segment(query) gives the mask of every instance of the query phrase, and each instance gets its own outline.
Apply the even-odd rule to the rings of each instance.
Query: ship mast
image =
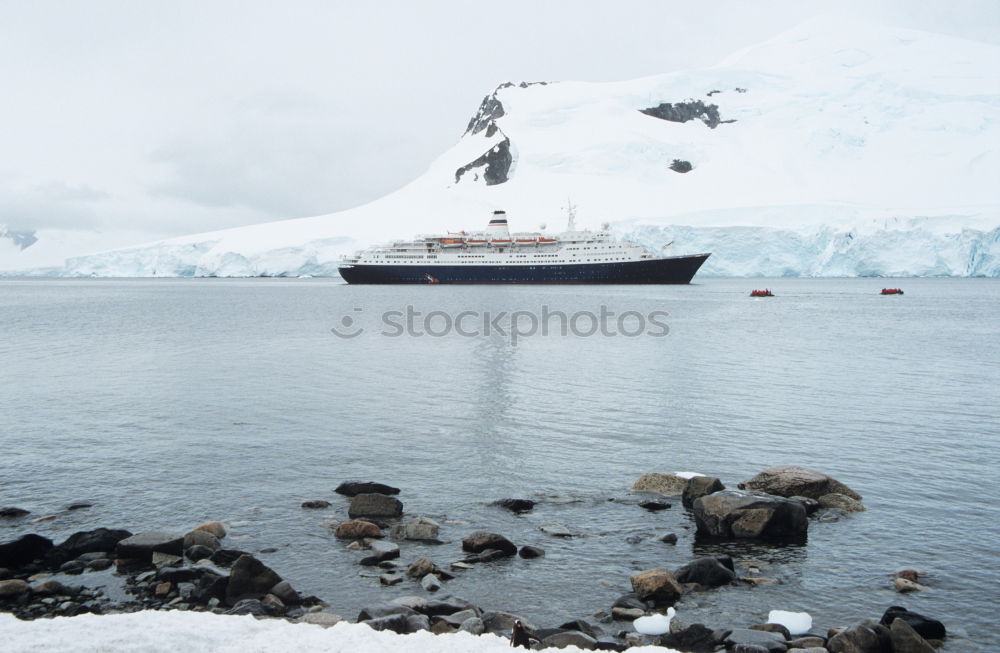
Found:
[[[575,221],[575,211],[576,207],[572,204],[569,198],[566,209],[568,217],[568,222],[567,231],[572,232],[576,230]]]

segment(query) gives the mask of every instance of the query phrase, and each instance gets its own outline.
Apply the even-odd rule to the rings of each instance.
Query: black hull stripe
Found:
[[[688,284],[710,254],[635,261],[562,265],[392,265],[370,264],[341,266],[339,272],[346,282],[353,284],[426,284],[430,283],[453,284]]]

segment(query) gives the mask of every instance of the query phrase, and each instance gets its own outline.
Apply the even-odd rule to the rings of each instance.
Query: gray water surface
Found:
[[[763,587],[735,586],[689,595],[678,608],[678,618],[717,627],[763,623],[770,609],[808,610],[818,630],[878,616],[895,604],[941,619],[956,637],[946,651],[995,644],[996,567],[1000,512],[992,495],[1000,474],[1000,281],[972,279],[892,280],[906,290],[904,297],[879,296],[884,280],[702,279],[692,286],[632,287],[363,287],[326,280],[202,280],[0,280],[0,503],[32,510],[28,519],[0,521],[0,541],[33,531],[55,539],[96,526],[184,532],[201,521],[218,518],[232,525],[228,546],[252,551],[276,547],[260,557],[303,592],[319,595],[350,619],[364,603],[424,592],[409,581],[388,589],[359,574],[358,552],[347,551],[322,522],[346,518],[346,501],[331,492],[344,479],[376,480],[399,486],[407,515],[427,515],[442,523],[443,546],[403,543],[402,563],[426,554],[442,565],[461,558],[460,540],[471,531],[485,528],[548,551],[542,559],[500,561],[463,573],[443,590],[488,607],[517,611],[545,626],[607,610],[638,569],[679,566],[697,555],[722,551],[763,565],[761,573],[783,582]],[[830,473],[862,494],[869,510],[832,523],[812,522],[805,547],[695,544],[692,522],[679,503],[658,514],[642,510],[627,488],[644,471],[695,471],[720,477],[729,486],[774,464],[802,464]],[[565,311],[667,311],[668,336],[535,336],[511,344],[509,336],[380,336],[381,313],[409,305],[422,312]],[[929,591],[904,597],[891,590],[890,573],[902,568],[927,570]],[[487,504],[511,495],[541,501],[532,513],[517,517]],[[556,540],[537,529],[550,520],[564,524],[580,537]],[[345,315],[367,331],[352,340],[333,335]],[[333,501],[326,511],[303,510],[298,505],[309,498]],[[751,288],[771,286],[776,298],[750,299]],[[94,502],[94,508],[68,513],[62,508],[74,501]],[[667,531],[681,536],[673,548],[655,539]],[[57,519],[32,525],[30,518],[52,513]]]

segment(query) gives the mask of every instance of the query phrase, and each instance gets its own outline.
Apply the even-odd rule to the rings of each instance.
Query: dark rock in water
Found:
[[[23,516],[30,514],[30,511],[14,507],[4,507],[0,509],[0,518],[15,518]]]
[[[487,186],[502,184],[508,180],[508,175],[513,159],[510,149],[510,138],[505,138],[489,150],[473,161],[457,169],[455,173],[455,183],[459,182],[463,175],[476,168],[483,168],[482,175]]]
[[[645,501],[638,504],[643,508],[652,512],[660,511],[671,508],[671,504],[663,502],[655,501]]]
[[[403,513],[403,505],[397,498],[378,493],[364,493],[353,496],[348,513],[351,519],[355,519],[363,517],[400,517]]]
[[[787,648],[784,642],[784,637],[777,633],[740,628],[732,630],[724,640],[727,650],[734,651],[741,650],[737,647],[742,646],[747,653],[757,653],[752,647],[761,647],[765,653],[785,653]]]
[[[286,606],[297,606],[302,604],[302,597],[298,592],[294,590],[288,581],[281,581],[269,590],[269,593],[274,595],[280,599]]]
[[[477,610],[475,605],[465,600],[452,597],[447,597],[440,599],[426,601],[419,611],[430,616],[451,615],[464,610]]]
[[[336,488],[335,492],[344,496],[353,497],[359,494],[370,494],[395,495],[400,493],[400,489],[385,484],[374,482],[347,481],[342,483]]]
[[[678,540],[678,536],[674,533],[669,533],[664,535],[659,538],[661,542],[669,544],[676,544]]]
[[[492,504],[516,513],[521,513],[531,511],[535,505],[534,501],[527,499],[522,499],[508,498],[495,501]]]
[[[812,648],[825,648],[826,639],[822,637],[810,635],[806,635],[797,637],[786,642],[790,649],[799,648],[807,649]]]
[[[77,575],[82,573],[86,567],[86,563],[78,560],[71,560],[62,564],[59,568],[60,572],[72,575]]]
[[[270,616],[267,610],[260,600],[256,599],[245,599],[236,602],[234,606],[224,613],[230,615],[252,615],[256,617]]]
[[[156,578],[161,581],[174,583],[175,584],[196,580],[209,570],[207,568],[185,567],[165,567],[158,570],[155,574]]]
[[[515,555],[517,552],[517,547],[509,540],[505,537],[499,534],[482,531],[477,531],[464,538],[462,542],[462,549],[467,552],[478,553],[491,549],[502,551],[506,555]]]
[[[670,103],[662,103],[655,107],[640,110],[639,112],[664,120],[683,123],[694,119],[698,119],[711,128],[715,128],[722,122],[720,116],[717,105],[713,104],[706,105],[702,100],[690,100],[686,102]]]
[[[639,599],[643,601],[652,601],[658,606],[673,606],[684,592],[682,588],[671,572],[665,569],[652,569],[632,576],[630,580],[634,591]]]
[[[392,530],[392,537],[396,539],[404,539],[414,541],[421,541],[429,543],[441,543],[438,539],[440,525],[433,520],[425,517],[417,517],[404,523],[395,525]]]
[[[210,559],[215,552],[214,550],[209,547],[202,545],[194,545],[185,549],[184,556],[190,560],[195,561],[206,559]]]
[[[892,623],[898,618],[903,620],[925,639],[945,639],[946,635],[946,630],[944,625],[940,621],[926,617],[920,614],[909,611],[904,607],[898,606],[892,606],[887,609],[880,620],[881,625],[891,627]]]
[[[220,576],[213,573],[206,573],[198,579],[195,585],[195,590],[192,595],[192,599],[201,604],[205,604],[214,599],[221,602],[225,599],[229,578],[225,576]]]
[[[702,497],[725,489],[725,487],[718,478],[703,476],[696,476],[687,480],[682,493],[682,503],[685,508],[691,509],[695,500]]]
[[[228,568],[243,555],[248,555],[246,552],[238,550],[224,549],[219,549],[213,553],[210,559],[214,564]]]
[[[844,484],[825,474],[805,467],[787,465],[770,467],[757,475],[738,484],[739,489],[756,490],[783,497],[802,496],[818,500],[821,496],[833,493],[845,495],[856,500],[862,500],[862,496]]]
[[[122,558],[144,559],[149,560],[154,552],[178,556],[183,556],[183,537],[163,532],[146,532],[130,536],[119,541],[115,548],[117,555]]]
[[[311,501],[306,501],[301,504],[301,508],[312,509],[322,509],[330,507],[331,503],[327,501],[323,500],[309,500]]]
[[[53,542],[47,538],[36,534],[27,534],[15,540],[0,545],[0,568],[15,569],[30,563],[35,560],[43,559],[49,550],[53,549]]]
[[[70,536],[60,544],[46,554],[46,560],[51,566],[56,567],[66,561],[80,556],[87,553],[108,552],[114,551],[118,542],[133,535],[129,530],[98,528],[93,530],[77,532]]]
[[[65,509],[69,511],[74,511],[87,508],[93,507],[93,504],[88,502],[76,502],[69,504]]]
[[[496,560],[509,557],[511,555],[501,550],[493,549],[487,549],[479,553],[468,556],[462,560],[463,563],[474,564],[490,562]]]
[[[230,572],[226,595],[226,601],[231,605],[244,598],[261,598],[273,587],[282,581],[281,577],[254,557],[249,555],[242,555],[233,565]]]
[[[672,648],[689,653],[712,653],[721,642],[712,630],[701,624],[693,624],[685,629],[674,633],[669,633],[660,637],[660,645],[668,648]]]
[[[890,635],[893,647],[893,653],[935,653],[935,649],[911,626],[903,618],[896,618],[891,625],[890,630]]]
[[[695,499],[693,511],[699,535],[729,539],[749,539],[760,538],[792,540],[806,538],[808,526],[808,520],[804,507],[799,503],[786,498],[762,493],[733,490],[724,490]]]
[[[811,516],[818,511],[821,507],[818,500],[806,497],[796,495],[789,498],[802,504],[806,511],[807,515]]]
[[[367,566],[374,566],[384,561],[399,558],[400,554],[400,550],[399,546],[391,542],[377,540],[370,543],[371,555],[361,560],[361,564]]]
[[[817,499],[818,504],[824,508],[833,508],[849,512],[865,512],[867,509],[861,502],[842,494],[836,493],[831,493],[822,496]]]
[[[878,633],[867,625],[863,624],[856,624],[841,631],[829,639],[826,647],[830,653],[891,653],[891,649],[885,649]]]
[[[640,599],[638,594],[634,592],[630,592],[621,596],[614,602],[613,607],[616,607],[626,609],[639,609],[645,611],[646,607],[647,607],[644,601]]]
[[[736,575],[731,568],[726,566],[715,557],[702,557],[688,563],[673,572],[678,583],[696,583],[708,587],[716,587],[728,584],[736,580]]]
[[[522,546],[518,552],[519,556],[525,559],[531,559],[543,556],[545,555],[545,551],[540,548],[532,546]]]
[[[224,524],[218,521],[209,521],[198,526],[193,530],[202,530],[210,533],[220,540],[226,537],[227,533],[227,529]]]
[[[674,159],[670,165],[669,168],[674,171],[680,173],[685,173],[689,172],[694,169],[692,165],[689,161],[677,159]]]
[[[86,565],[89,570],[95,571],[99,571],[110,568],[113,564],[113,560],[108,558],[98,558],[87,562]]]

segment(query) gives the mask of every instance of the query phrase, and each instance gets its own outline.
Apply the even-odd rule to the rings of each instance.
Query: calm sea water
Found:
[[[770,609],[808,610],[818,629],[878,616],[894,603],[942,620],[956,637],[946,651],[997,646],[995,570],[1000,514],[993,492],[1000,477],[1000,281],[905,279],[903,297],[880,297],[881,280],[701,280],[688,287],[351,287],[329,280],[0,280],[0,503],[58,516],[49,522],[0,521],[0,540],[35,531],[56,539],[97,526],[184,531],[206,519],[231,523],[230,547],[278,550],[259,556],[302,591],[319,595],[350,619],[364,603],[423,592],[408,581],[389,589],[359,574],[358,556],[333,538],[323,521],[346,518],[346,501],[331,492],[343,479],[377,480],[400,486],[406,513],[440,520],[444,545],[403,544],[403,563],[427,554],[441,565],[461,558],[460,539],[473,530],[488,529],[548,550],[544,559],[495,562],[463,573],[444,590],[489,607],[517,611],[544,626],[608,609],[636,570],[680,565],[697,555],[724,550],[743,562],[756,559],[780,585],[724,588],[685,597],[678,618],[722,627],[762,622]],[[803,547],[703,546],[693,541],[693,523],[679,505],[655,515],[640,508],[627,488],[642,472],[689,470],[719,476],[730,486],[773,464],[802,464],[832,474],[861,493],[870,511],[830,523],[813,522]],[[666,312],[667,336],[534,335],[511,344],[509,336],[387,336],[379,333],[382,313],[411,307],[420,312],[564,311]],[[891,590],[890,573],[908,567],[927,571],[928,592],[903,597]],[[540,500],[534,512],[516,517],[487,504],[510,495]],[[561,522],[580,537],[556,540],[538,530],[546,522]],[[346,315],[366,332],[347,340],[334,335]],[[303,510],[298,505],[309,498],[333,501],[326,511]],[[92,501],[94,508],[71,513],[62,510],[70,501]],[[768,285],[776,298],[750,299],[749,290]],[[681,535],[677,546],[664,545],[655,536],[672,531]],[[483,329],[474,316],[462,324],[467,332]],[[632,331],[642,326],[635,314],[623,324]],[[444,331],[443,315],[429,326]]]

